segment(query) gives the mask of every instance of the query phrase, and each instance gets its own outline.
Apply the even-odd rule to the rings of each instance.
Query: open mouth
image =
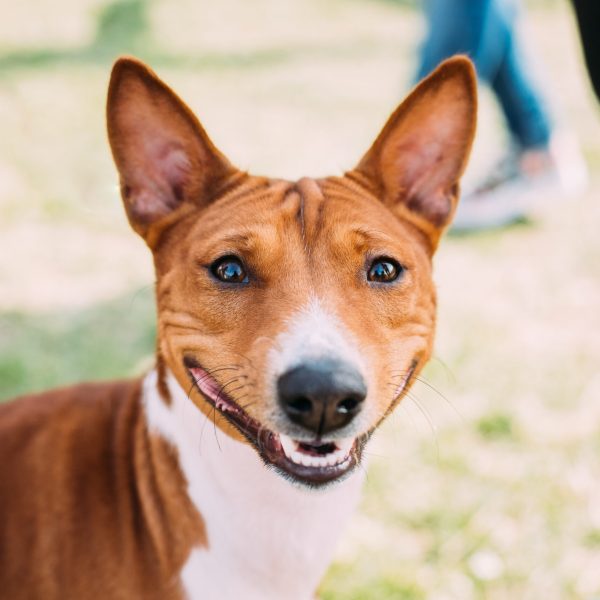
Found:
[[[329,441],[317,439],[308,441],[304,440],[295,440],[284,434],[274,432],[266,428],[250,415],[230,397],[222,391],[221,386],[193,359],[186,357],[184,362],[195,386],[207,401],[244,435],[254,446],[265,463],[273,467],[284,476],[310,486],[317,487],[342,478],[349,473],[359,464],[362,450],[368,438],[368,434],[352,439]]]

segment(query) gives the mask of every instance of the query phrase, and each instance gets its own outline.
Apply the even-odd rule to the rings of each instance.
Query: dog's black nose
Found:
[[[349,423],[360,411],[367,392],[365,383],[359,372],[350,365],[340,362],[327,359],[306,362],[280,375],[277,385],[280,404],[293,422],[321,436],[331,431],[341,428]]]

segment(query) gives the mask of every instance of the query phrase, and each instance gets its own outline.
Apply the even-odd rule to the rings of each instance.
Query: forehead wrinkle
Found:
[[[278,240],[277,232],[273,226],[267,223],[261,223],[253,227],[249,226],[240,232],[231,231],[224,234],[216,234],[204,239],[201,247],[203,256],[209,256],[213,254],[225,252],[229,251],[234,252],[239,252],[245,255],[253,255],[259,252],[265,247],[272,247]]]
[[[246,224],[242,219],[247,215],[247,211],[251,210],[253,216],[260,215],[279,204],[292,184],[282,180],[271,180],[261,177],[250,177],[246,182],[212,203],[200,212],[192,216],[197,220],[201,220],[204,224],[217,229],[222,227],[233,220],[238,226]]]
[[[213,248],[216,246],[227,246],[234,247],[237,249],[250,250],[255,246],[254,239],[255,236],[249,232],[247,233],[232,234],[212,239],[208,241],[210,247]]]
[[[348,233],[355,239],[355,247],[362,247],[366,245],[388,245],[397,244],[398,240],[383,231],[375,229],[363,227],[359,227],[350,230]]]
[[[304,206],[304,196],[298,188],[298,183],[293,183],[285,193],[281,201],[281,207],[286,223],[289,223],[291,216],[291,221],[299,225],[300,236],[305,246]]]
[[[305,200],[304,195],[300,192],[300,203],[298,216],[299,216],[301,228],[301,234],[303,242],[306,249],[306,239],[305,216]]]
[[[323,210],[325,202],[325,198],[318,181],[308,178],[302,178],[297,182],[296,187],[301,199],[300,205],[301,209],[300,215],[301,219],[302,235],[306,251],[310,254],[311,246],[319,232],[321,228]]]
[[[207,245],[227,243],[247,245],[266,234],[270,239],[275,233],[269,230],[273,228],[274,215],[278,214],[282,199],[288,196],[292,183],[281,180],[270,181],[259,177],[257,182],[251,182],[246,185],[246,189],[237,189],[235,195],[230,195],[220,199],[199,214],[193,215],[195,221],[194,226],[190,231],[191,236],[202,238]]]

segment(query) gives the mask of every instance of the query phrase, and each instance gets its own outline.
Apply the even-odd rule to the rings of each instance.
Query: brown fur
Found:
[[[372,368],[370,417],[373,430],[399,400],[390,388],[391,373],[406,372],[414,362],[418,373],[430,355],[435,323],[435,292],[431,278],[431,256],[454,211],[461,176],[474,134],[475,87],[473,70],[466,58],[450,61],[416,89],[396,111],[357,168],[342,177],[289,182],[253,176],[237,171],[215,147],[189,109],[144,64],[124,58],[115,65],[109,91],[108,130],[129,221],[153,251],[157,277],[158,331],[158,373],[164,402],[170,402],[163,380],[167,366],[200,409],[212,417],[212,408],[190,385],[182,357],[192,352],[253,418],[272,428],[267,356],[273,340],[285,327],[286,320],[315,296],[337,316],[360,345]],[[0,408],[0,595],[7,598],[179,598],[178,574],[193,544],[210,548],[200,516],[190,503],[176,457],[165,441],[148,433],[140,399],[140,381],[78,386],[18,400]],[[253,278],[243,293],[216,284],[206,269],[216,257],[229,253],[241,255]],[[380,255],[396,257],[406,269],[402,284],[381,289],[365,286],[366,261]],[[215,424],[234,438],[246,441],[219,413]]]
[[[203,523],[189,501],[176,458],[163,440],[148,434],[139,401],[140,381],[126,381],[103,384],[84,384],[21,399],[0,407],[0,456],[3,462],[0,481],[0,597],[13,600],[79,598],[83,599],[180,598],[177,574],[192,544],[206,544]]]

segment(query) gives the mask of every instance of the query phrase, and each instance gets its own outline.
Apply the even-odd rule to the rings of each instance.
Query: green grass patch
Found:
[[[515,426],[513,420],[509,415],[501,413],[496,413],[484,417],[479,420],[476,425],[477,432],[484,438],[489,440],[506,439],[514,439],[516,434]]]
[[[584,543],[587,547],[594,548],[600,548],[600,529],[591,529],[584,537]]]
[[[41,315],[31,315],[19,313],[0,314],[0,401],[25,393],[72,383],[83,380],[100,380],[130,375],[138,369],[142,360],[153,353],[155,336],[155,309],[152,289],[148,288],[134,292],[112,301],[81,310],[64,311]]]

